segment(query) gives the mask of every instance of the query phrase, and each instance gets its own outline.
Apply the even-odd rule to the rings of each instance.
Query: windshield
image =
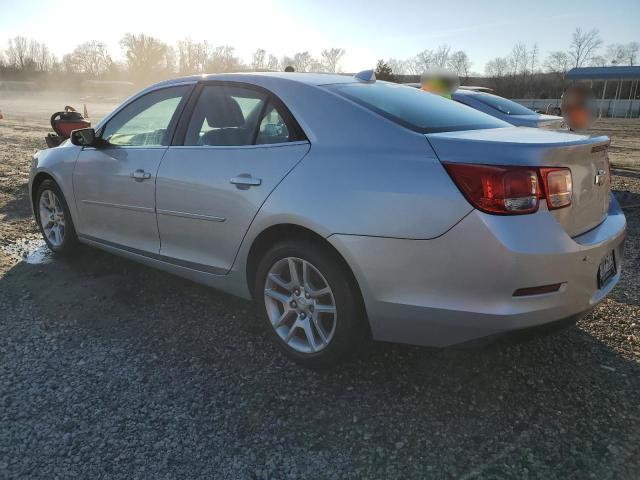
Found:
[[[484,93],[473,94],[472,98],[507,115],[531,115],[536,113],[533,111],[511,100],[501,97]]]
[[[348,84],[338,84],[326,86],[331,90],[395,122],[420,133],[428,133],[508,127],[507,123],[454,101],[407,86],[383,82],[376,83]]]

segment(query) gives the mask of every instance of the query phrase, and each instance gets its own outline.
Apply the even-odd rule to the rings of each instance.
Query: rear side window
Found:
[[[269,102],[260,124],[256,141],[257,144],[283,143],[291,141],[295,141],[294,135],[291,134],[282,114],[272,102]]]
[[[268,93],[240,86],[212,84],[203,86],[192,113],[185,133],[184,146],[241,146],[265,144],[285,143],[304,139],[299,128]]]
[[[210,85],[203,88],[194,109],[188,125],[184,144],[194,146],[241,146],[253,144],[258,121],[264,106],[268,99],[265,94],[252,90],[239,87],[216,85]]]
[[[472,95],[472,98],[506,115],[531,115],[535,113],[531,110],[511,100],[491,94],[480,93]]]
[[[428,133],[483,129],[498,128],[510,126],[509,124],[493,117],[451,100],[407,86],[381,82],[367,84],[341,84],[328,86],[329,89],[395,122],[420,133]]]

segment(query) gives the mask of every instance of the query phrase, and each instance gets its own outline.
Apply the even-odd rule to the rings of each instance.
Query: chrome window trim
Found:
[[[303,145],[310,145],[310,142],[306,140],[300,140],[300,141],[269,144],[243,145],[232,146],[226,145],[172,145],[167,148],[174,149],[218,149],[222,150],[235,149],[246,149],[269,148],[273,148],[290,146]]]

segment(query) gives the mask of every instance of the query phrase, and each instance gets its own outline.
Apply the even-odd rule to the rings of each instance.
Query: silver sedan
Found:
[[[368,339],[444,347],[513,331],[574,320],[590,310],[610,292],[620,278],[626,221],[611,192],[606,138],[515,127],[467,106],[404,86],[376,81],[369,71],[352,77],[316,74],[235,74],[189,77],[158,83],[127,100],[93,129],[75,130],[69,142],[34,155],[29,185],[34,213],[48,247],[58,254],[71,254],[79,241],[255,301],[275,342],[294,360],[311,367],[334,363]]]

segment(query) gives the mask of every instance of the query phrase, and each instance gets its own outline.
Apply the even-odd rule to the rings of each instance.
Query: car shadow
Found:
[[[272,447],[303,444],[312,451],[331,451],[332,438],[352,438],[353,455],[370,455],[360,449],[390,448],[407,469],[432,467],[441,476],[482,476],[500,465],[514,462],[551,475],[558,466],[601,477],[616,472],[625,477],[636,453],[640,419],[636,397],[640,388],[640,365],[612,348],[609,344],[577,327],[522,343],[493,345],[471,350],[439,350],[374,342],[357,357],[333,369],[309,372],[285,359],[270,341],[250,303],[225,294],[91,248],[83,248],[75,258],[60,260],[52,257],[39,264],[18,263],[0,279],[0,287],[16,301],[31,301],[41,311],[44,330],[53,338],[63,338],[61,349],[76,350],[97,343],[106,348],[124,349],[140,361],[145,383],[131,388],[166,389],[173,403],[193,405],[193,399],[206,391],[210,402],[223,402],[225,410],[214,415],[201,405],[192,407],[190,421],[203,428],[225,428],[214,420],[220,415],[237,416],[240,426],[228,433],[235,441],[248,442],[258,434]],[[583,326],[594,320],[589,316]]]

